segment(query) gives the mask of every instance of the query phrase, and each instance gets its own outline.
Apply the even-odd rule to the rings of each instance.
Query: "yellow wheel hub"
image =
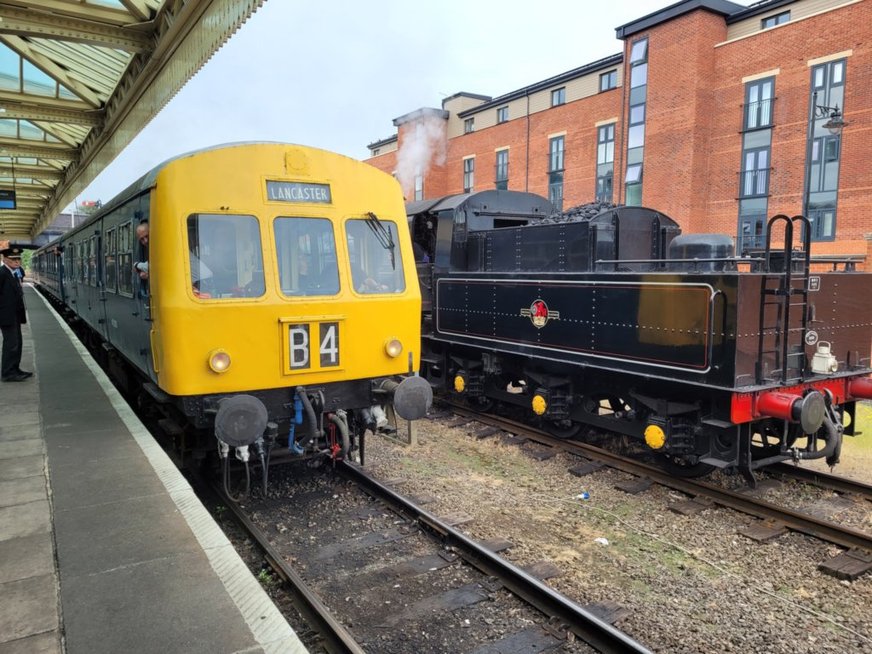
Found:
[[[664,430],[658,425],[651,424],[646,427],[644,434],[646,444],[651,448],[656,450],[661,448],[665,445],[666,438]]]

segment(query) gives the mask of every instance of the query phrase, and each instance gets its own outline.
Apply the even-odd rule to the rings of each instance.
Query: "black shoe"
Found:
[[[1,378],[3,382],[18,382],[26,380],[29,378],[29,375],[19,374],[20,373],[15,373],[12,375]]]
[[[26,371],[19,369],[16,371],[18,375],[23,375],[26,377],[30,377],[34,374],[32,372]]]

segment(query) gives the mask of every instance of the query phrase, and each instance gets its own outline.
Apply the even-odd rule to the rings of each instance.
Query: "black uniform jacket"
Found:
[[[22,289],[20,281],[16,278],[7,266],[0,264],[0,326],[11,326],[17,323],[26,323],[26,315]]]

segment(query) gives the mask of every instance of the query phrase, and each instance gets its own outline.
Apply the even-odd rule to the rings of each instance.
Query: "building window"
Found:
[[[475,160],[474,156],[463,160],[463,187],[464,193],[471,193],[474,188],[474,180]]]
[[[414,197],[415,201],[419,201],[424,199],[423,190],[423,176],[419,174],[415,176],[414,185],[415,183],[414,193]]]
[[[788,22],[790,19],[790,11],[786,11],[762,19],[761,24],[761,29],[766,29]]]
[[[647,94],[648,40],[642,39],[632,44],[630,58],[630,82],[627,151],[627,164],[625,180],[625,204],[632,206],[641,205],[642,195],[642,167],[644,152],[646,109]]]
[[[372,156],[374,156],[379,155],[380,151],[381,150],[377,148],[372,150]]]
[[[805,214],[812,223],[811,240],[833,240],[836,235],[837,199],[841,149],[841,134],[832,134],[824,126],[830,118],[828,111],[815,111],[816,107],[842,108],[844,103],[846,60],[842,59],[813,67],[811,73],[811,94],[809,112],[809,132],[807,136],[807,149],[805,199]]]
[[[597,163],[596,198],[597,202],[612,202],[613,193],[614,157],[615,135],[615,124],[598,126]]]
[[[508,163],[509,151],[505,150],[496,151],[495,183],[495,188],[498,190],[508,190]]]
[[[551,95],[551,106],[553,107],[565,104],[565,86],[558,89],[552,90]]]
[[[563,204],[564,184],[563,186],[564,174],[565,136],[559,136],[549,139],[549,161],[548,165],[549,179],[549,199],[556,210],[562,210]]]
[[[468,118],[464,120],[464,134],[472,133],[474,130],[474,118]]]
[[[565,136],[560,136],[549,139],[549,172],[564,171],[564,154]]]
[[[613,70],[608,72],[600,74],[600,92],[606,91],[617,87],[617,70]]]
[[[743,151],[744,158],[743,167],[741,174],[740,195],[744,198],[768,195],[769,157],[769,147],[761,149]]]
[[[746,86],[744,125],[745,130],[757,129],[765,127],[771,127],[773,123],[773,116],[772,105],[774,101],[774,78],[769,78],[749,83]]]
[[[509,119],[509,111],[508,106],[504,106],[496,109],[497,115],[497,123],[499,124],[507,122]]]

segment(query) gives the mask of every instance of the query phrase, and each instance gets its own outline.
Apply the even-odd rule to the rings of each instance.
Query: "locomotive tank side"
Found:
[[[810,234],[807,218],[774,216],[768,229],[786,222],[784,253],[767,250],[752,257],[735,257],[729,235],[680,235],[676,222],[658,212],[643,207],[605,207],[536,219],[511,215],[510,204],[491,203],[488,212],[500,216],[500,222],[471,229],[463,216],[439,217],[437,243],[451,242],[450,266],[432,268],[432,315],[425,315],[425,372],[432,382],[476,407],[501,402],[527,410],[532,421],[562,438],[578,434],[583,424],[638,438],[673,473],[691,477],[719,468],[740,472],[754,484],[753,470],[778,461],[824,458],[831,465],[838,463],[842,433],[851,434],[855,401],[871,398],[872,307],[866,301],[872,291],[872,274],[853,272],[852,264],[834,273],[811,274],[809,241],[795,248],[790,237],[800,222]]]

